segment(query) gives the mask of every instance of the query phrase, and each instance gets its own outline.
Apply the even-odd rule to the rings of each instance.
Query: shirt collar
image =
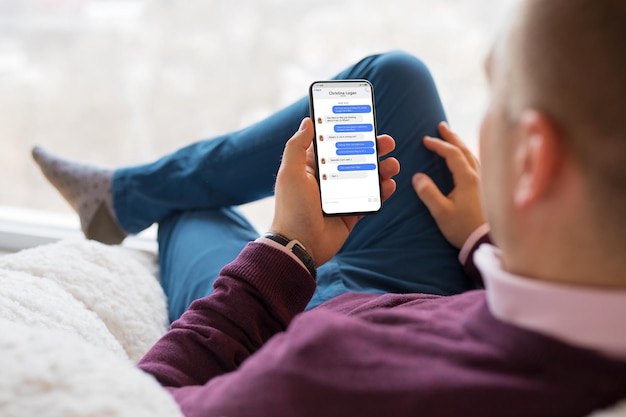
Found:
[[[555,338],[576,346],[593,350],[610,357],[626,360],[626,290],[602,289],[547,282],[511,274],[502,269],[498,248],[484,243],[475,253],[474,261],[481,272],[486,287],[488,307],[493,315],[502,321]]]

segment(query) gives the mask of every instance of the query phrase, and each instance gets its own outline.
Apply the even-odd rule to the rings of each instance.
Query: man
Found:
[[[246,246],[237,259],[222,270],[211,295],[195,301],[138,365],[168,389],[188,416],[394,415],[559,416],[584,415],[615,402],[626,395],[626,284],[623,232],[626,208],[626,129],[622,126],[626,97],[626,80],[623,76],[626,7],[618,0],[526,0],[486,62],[493,97],[481,129],[481,175],[485,213],[498,249],[485,242],[476,160],[444,123],[438,127],[443,140],[426,137],[422,143],[445,160],[454,178],[454,189],[440,191],[441,181],[423,173],[414,174],[411,183],[450,243],[461,250],[460,257],[471,274],[474,259],[487,288],[453,295],[347,293],[330,299],[316,308],[301,314],[315,290],[314,272],[305,268],[307,254],[320,266],[344,249],[350,232],[362,226],[355,217],[322,217],[311,161],[312,120],[304,119],[298,132],[288,141],[276,182],[276,211],[270,231],[301,243],[307,252],[298,256],[270,238],[262,238]],[[390,197],[396,186],[390,178],[398,171],[394,158],[380,163],[384,197]],[[391,150],[394,143],[386,136],[378,138],[382,155]],[[403,185],[397,175],[399,195]]]

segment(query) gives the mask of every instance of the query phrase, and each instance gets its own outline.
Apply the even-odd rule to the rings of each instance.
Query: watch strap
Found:
[[[265,234],[264,233],[263,238],[269,239],[280,244],[293,253],[304,265],[314,278],[316,277],[316,268],[315,263],[313,259],[306,250],[304,246],[297,240],[288,238],[278,233],[269,232]]]

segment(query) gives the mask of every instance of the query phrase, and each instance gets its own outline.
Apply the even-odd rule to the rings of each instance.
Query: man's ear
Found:
[[[554,122],[544,114],[536,110],[525,110],[519,120],[520,133],[514,160],[517,177],[514,193],[514,201],[517,208],[524,208],[535,203],[543,197],[551,190],[557,179],[563,156],[563,145]]]

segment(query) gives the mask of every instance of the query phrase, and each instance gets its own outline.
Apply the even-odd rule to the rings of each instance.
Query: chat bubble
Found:
[[[363,116],[358,114],[357,115],[347,114],[345,115],[331,116],[327,116],[323,118],[326,123],[352,123],[359,122],[363,121]]]
[[[373,164],[348,164],[346,165],[338,165],[337,167],[338,171],[342,172],[349,171],[364,171],[375,170],[377,165]]]
[[[340,156],[351,155],[370,155],[375,153],[375,152],[374,148],[349,148],[345,149],[337,149],[336,151],[336,155]]]
[[[356,113],[369,113],[373,110],[370,105],[335,105],[332,109],[333,113],[337,114]]]
[[[373,131],[373,124],[337,124],[333,126],[336,133],[341,133],[362,132],[369,132]]]
[[[353,171],[351,172],[332,173],[328,176],[329,180],[337,180],[354,179],[367,178],[369,174],[365,171]]]
[[[326,139],[330,141],[334,141],[353,140],[358,140],[363,139],[365,135],[360,133],[355,133],[357,134],[350,134],[334,135],[330,135],[326,136]]]
[[[364,156],[342,156],[340,157],[330,157],[328,160],[329,164],[351,163],[355,163],[364,162],[368,159]]]
[[[348,142],[338,142],[335,144],[336,148],[363,148],[374,147],[374,142],[372,141],[352,141]]]

